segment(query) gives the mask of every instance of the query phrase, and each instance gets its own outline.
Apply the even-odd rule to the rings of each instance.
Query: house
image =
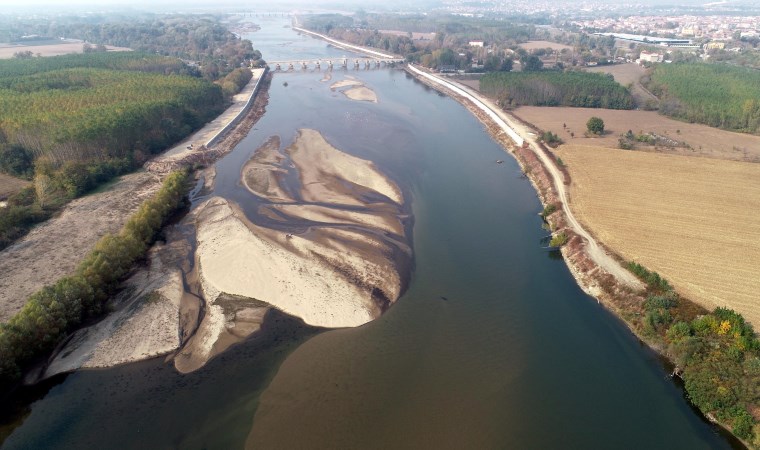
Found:
[[[480,40],[472,40],[474,41],[469,41],[469,46],[474,47],[484,47],[484,41]]]
[[[639,62],[663,62],[663,55],[659,53],[655,52],[651,52],[644,50],[640,52]]]
[[[712,50],[721,50],[725,48],[725,42],[710,42],[705,45],[705,49]]]

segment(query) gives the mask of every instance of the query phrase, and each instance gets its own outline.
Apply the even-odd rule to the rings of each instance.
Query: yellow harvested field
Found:
[[[553,50],[560,51],[564,49],[572,50],[574,48],[572,46],[558,43],[554,42],[546,41],[540,40],[542,41],[529,41],[525,43],[519,44],[519,47],[523,48],[527,50],[532,50],[549,48]]]
[[[687,156],[699,156],[744,161],[760,162],[760,136],[726,131],[704,125],[687,123],[668,118],[654,111],[632,110],[616,110],[587,108],[522,106],[512,111],[516,116],[544,131],[551,131],[557,134],[568,144],[600,146],[617,149],[619,136],[630,130],[636,134],[653,132],[689,144],[692,148],[646,148],[642,146],[641,151],[652,151],[679,154]],[[605,123],[605,136],[585,138],[587,120],[593,116],[599,116]],[[569,134],[574,132],[574,138]]]
[[[661,274],[673,284],[678,292],[709,309],[719,306],[729,307],[744,315],[756,328],[760,328],[760,164],[693,157],[637,152],[583,145],[563,145],[556,152],[568,166],[572,178],[570,207],[599,240],[628,260],[633,260]]]
[[[13,58],[14,54],[19,52],[30,51],[36,56],[55,56],[83,52],[83,42],[65,42],[65,43],[45,45],[22,45],[0,44],[0,59],[8,59]],[[109,51],[131,51],[131,49],[122,47],[106,46]]]
[[[29,184],[29,182],[21,179],[4,174],[0,173],[0,201],[1,201],[20,191]]]

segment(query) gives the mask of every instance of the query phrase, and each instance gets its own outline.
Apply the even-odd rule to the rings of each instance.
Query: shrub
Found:
[[[743,439],[749,439],[752,435],[753,428],[754,424],[754,419],[745,408],[741,408],[738,413],[734,415],[733,419],[733,423],[732,432],[737,436]]]
[[[549,216],[558,210],[558,208],[557,204],[553,203],[552,203],[545,206],[541,214],[540,214],[542,218],[546,219]]]
[[[671,342],[675,342],[680,341],[690,336],[692,331],[690,326],[687,322],[679,321],[672,325],[666,332],[666,336]]]
[[[634,144],[629,140],[623,137],[620,137],[618,141],[618,148],[626,150],[630,150],[634,149]]]
[[[650,289],[656,292],[666,292],[672,290],[672,286],[656,272],[650,271],[638,263],[632,262],[627,262],[626,267],[640,279],[646,283]]]
[[[547,131],[542,134],[541,139],[548,145],[554,147],[560,145],[565,142],[557,135],[551,132],[551,131]]]
[[[553,236],[549,244],[552,247],[560,247],[566,244],[568,240],[568,236],[563,232],[562,232]]]

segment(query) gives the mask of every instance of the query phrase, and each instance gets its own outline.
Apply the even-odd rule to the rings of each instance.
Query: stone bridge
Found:
[[[362,57],[358,57],[350,58],[345,56],[341,58],[310,60],[305,59],[297,60],[275,61],[267,61],[268,65],[275,71],[304,70],[312,69],[317,70],[326,69],[341,68],[346,69],[350,68],[357,69],[372,69],[396,65],[394,64],[403,63],[405,59]]]

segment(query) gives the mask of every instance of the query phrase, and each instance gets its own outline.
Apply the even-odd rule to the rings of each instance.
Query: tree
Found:
[[[531,55],[522,60],[522,66],[523,71],[527,72],[531,72],[540,71],[543,67],[543,62],[537,57],[539,56]]]
[[[27,178],[31,177],[33,166],[33,158],[32,154],[19,145],[15,144],[8,145],[0,144],[0,171],[16,176]]]
[[[51,194],[52,186],[51,180],[49,176],[45,174],[39,173],[35,176],[34,183],[35,189],[37,196],[37,200],[40,207],[44,208]]]
[[[29,59],[33,57],[34,55],[32,51],[26,50],[27,51],[23,51],[15,52],[13,55],[14,58],[21,59]]]
[[[600,135],[604,132],[604,123],[602,119],[594,116],[590,118],[587,122],[587,128],[589,132],[593,134]]]

